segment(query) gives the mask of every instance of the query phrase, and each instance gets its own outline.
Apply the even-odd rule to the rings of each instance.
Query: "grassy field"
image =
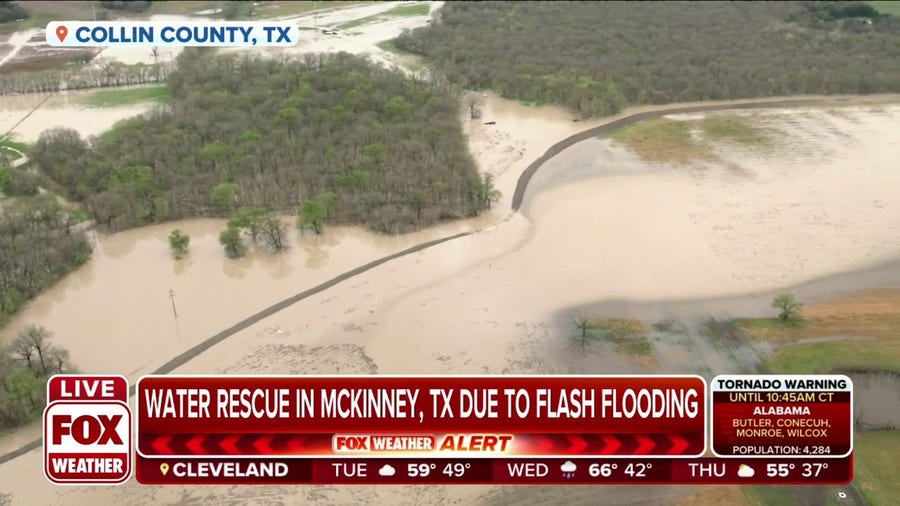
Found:
[[[816,304],[803,308],[803,321],[785,323],[772,318],[750,319],[739,319],[735,321],[750,338],[776,342],[793,342],[801,339],[840,336],[866,337],[884,340],[896,340],[900,338],[900,290],[870,290],[865,292]]]
[[[688,163],[698,161],[709,161],[715,158],[709,143],[725,141],[748,146],[767,146],[771,139],[767,133],[757,125],[753,117],[734,114],[708,115],[700,120],[681,121],[667,118],[661,118],[643,122],[617,130],[610,136],[614,141],[627,145],[645,160],[652,162]],[[695,131],[700,136],[694,136]]]
[[[880,431],[874,432],[857,433],[854,443],[855,465],[854,481],[868,500],[872,506],[887,506],[895,503],[900,495],[900,482],[897,478],[900,469],[897,458],[900,453],[900,431]]]
[[[900,290],[870,290],[861,293],[811,305],[804,310],[804,320],[795,324],[787,324],[771,319],[744,319],[736,322],[749,338],[769,341],[782,346],[766,361],[771,372],[791,374],[826,373],[844,369],[876,369],[900,371]],[[896,456],[900,453],[900,431],[880,431],[876,432],[857,432],[854,447],[855,483],[873,506],[885,506],[896,503],[896,497],[900,496],[900,483],[896,479],[900,469]],[[837,340],[792,344],[802,339],[828,338],[836,336]],[[777,492],[753,489],[748,491],[749,496]]]
[[[790,373],[825,372],[839,368],[876,368],[900,371],[900,290],[870,290],[864,292],[811,305],[803,310],[803,320],[794,322],[783,322],[773,318],[747,319],[737,319],[733,321],[749,339],[766,341],[778,345],[784,345],[770,359],[770,365],[774,371]],[[823,341],[794,344],[805,339]]]
[[[338,9],[372,2],[348,1],[265,1],[256,3],[252,8],[252,18],[270,18],[300,15],[314,10],[329,9]],[[234,4],[243,8],[250,2],[184,1],[178,1],[154,1],[146,14],[152,14],[187,15],[215,8],[227,8],[227,4]]]
[[[871,5],[876,8],[879,12],[883,14],[887,14],[895,16],[900,16],[900,1],[894,0],[887,1],[873,1],[867,2]]]
[[[379,42],[376,46],[385,51],[397,54],[408,54],[400,49],[395,45],[394,39],[390,39]]]
[[[769,143],[771,139],[762,129],[756,126],[756,121],[751,117],[731,113],[733,114],[713,114],[693,123],[698,126],[706,138],[714,141],[719,140],[734,142],[745,145],[764,145]]]
[[[169,91],[166,85],[159,85],[157,86],[148,86],[133,88],[107,90],[97,91],[90,94],[85,97],[83,103],[91,107],[112,107],[152,101],[161,101],[169,98]]]
[[[402,17],[421,16],[428,15],[430,11],[430,5],[427,3],[415,3],[417,4],[400,5],[384,12],[377,14],[349,21],[336,26],[338,30],[347,30],[373,22],[386,17]]]
[[[578,329],[576,340],[580,344],[610,342],[618,354],[632,357],[650,369],[656,369],[658,365],[653,354],[653,348],[646,335],[647,329],[642,323],[636,320],[622,319],[591,319],[586,322],[586,327],[582,338],[582,330]]]
[[[772,356],[768,363],[773,371],[790,374],[825,373],[838,369],[851,369],[870,368],[900,371],[900,340],[886,342],[878,341],[833,341],[803,344],[783,347]]]
[[[651,162],[663,162],[686,163],[698,160],[710,160],[710,153],[702,144],[691,137],[690,123],[666,118],[661,118],[643,122],[618,130],[612,134],[612,139],[628,146],[644,159]]]
[[[755,504],[750,501],[748,496],[743,493],[740,487],[734,486],[712,486],[708,487],[698,487],[695,493],[677,500],[670,505],[673,506],[717,506],[721,505],[740,506],[751,506]]]

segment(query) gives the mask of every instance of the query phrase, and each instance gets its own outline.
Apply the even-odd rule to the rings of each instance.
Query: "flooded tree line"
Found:
[[[0,212],[0,329],[30,299],[85,262],[90,257],[91,247],[83,231],[77,231],[72,218],[52,196],[18,196],[14,202],[5,201]],[[70,371],[68,351],[53,344],[50,333],[41,327],[30,326],[16,336],[3,334],[0,340],[0,431],[26,423],[38,415],[44,407],[46,380],[53,374]]]
[[[27,301],[88,260],[91,253],[91,246],[84,232],[77,229],[74,216],[63,209],[54,197],[38,195],[31,197],[16,197],[14,201],[4,200],[0,208],[0,327],[6,324],[12,315],[24,306]]]
[[[209,51],[187,50],[178,57],[177,68],[167,76],[171,99],[146,115],[122,122],[114,130],[87,141],[71,130],[44,131],[29,156],[71,199],[83,202],[98,224],[115,230],[161,221],[196,216],[234,217],[242,209],[259,208],[272,212],[300,212],[308,229],[319,233],[323,223],[361,224],[380,232],[407,232],[443,220],[473,216],[489,208],[498,197],[491,180],[479,175],[462,133],[459,97],[442,81],[406,77],[401,71],[385,69],[352,54],[310,55],[301,58],[267,59],[249,56],[216,56]],[[262,219],[263,229],[271,232],[273,250],[278,248],[278,236],[271,220]]]
[[[321,234],[326,224],[359,224],[381,232],[407,232],[439,221],[477,215],[499,199],[491,178],[479,175],[462,130],[459,98],[447,81],[421,74],[411,77],[348,54],[306,56],[302,58],[268,59],[249,56],[218,56],[207,50],[187,49],[179,56],[176,69],[166,75],[171,99],[145,115],[127,120],[100,136],[85,139],[72,129],[46,130],[30,148],[31,168],[2,167],[0,185],[7,199],[0,204],[0,327],[30,299],[87,260],[92,249],[72,213],[64,211],[53,197],[39,195],[38,184],[81,205],[100,227],[117,230],[186,217],[211,216],[231,218],[220,239],[227,255],[241,256],[249,242],[274,252],[288,248],[287,231],[279,214],[297,214],[297,226],[310,233]]]
[[[130,65],[100,59],[88,67],[73,68],[68,70],[52,69],[40,71],[20,72],[12,72],[0,75],[0,95],[36,93],[49,93],[67,90],[78,90],[159,83],[165,82],[174,67],[172,63],[146,64],[141,63]]]
[[[799,94],[861,94],[900,91],[900,60],[895,49],[900,30],[900,17],[879,14],[871,7],[859,2],[448,2],[442,7],[435,23],[400,35],[394,42],[397,47],[426,57],[430,65],[466,89],[490,89],[508,98],[532,102],[560,104],[586,117],[614,114],[627,104],[652,104]]]

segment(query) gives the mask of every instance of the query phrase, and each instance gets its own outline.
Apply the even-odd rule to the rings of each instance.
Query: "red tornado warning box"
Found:
[[[130,477],[132,470],[132,420],[128,400],[128,383],[125,377],[112,375],[55,375],[48,380],[47,391],[47,404],[43,418],[44,448],[43,471],[49,481],[59,484],[122,484]]]
[[[842,375],[725,375],[714,378],[711,384],[712,451],[719,457],[791,457],[842,458],[851,454],[853,446],[853,384],[849,377]]]
[[[422,458],[496,457],[641,456],[689,457],[703,455],[706,445],[706,380],[698,376],[380,376],[146,376],[137,383],[138,453],[143,458],[182,457],[391,457]]]

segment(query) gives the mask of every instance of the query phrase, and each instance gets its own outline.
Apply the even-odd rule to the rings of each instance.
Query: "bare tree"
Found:
[[[70,366],[70,354],[68,350],[52,346],[48,354],[48,361],[54,373],[62,373],[69,372],[73,369]]]
[[[481,116],[481,109],[484,102],[482,98],[478,93],[474,92],[468,92],[465,103],[469,110],[470,119],[479,119]]]
[[[586,347],[588,339],[588,329],[590,326],[590,320],[586,314],[581,311],[575,318],[575,322],[576,326],[580,331],[580,340],[582,347],[582,352],[586,351]]]
[[[33,371],[36,376],[44,375],[48,372],[46,361],[46,357],[51,347],[50,341],[51,333],[44,328],[31,325],[23,330],[12,344],[12,349],[22,361],[26,363]],[[37,364],[32,364],[32,357],[36,356],[37,360]]]

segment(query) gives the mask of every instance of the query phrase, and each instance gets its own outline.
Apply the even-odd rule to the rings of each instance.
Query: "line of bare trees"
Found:
[[[35,93],[48,93],[66,90],[74,90],[159,83],[165,82],[174,67],[171,63],[146,64],[140,63],[132,65],[101,59],[89,67],[74,68],[69,70],[57,69],[29,72],[13,72],[0,75],[0,95]]]

